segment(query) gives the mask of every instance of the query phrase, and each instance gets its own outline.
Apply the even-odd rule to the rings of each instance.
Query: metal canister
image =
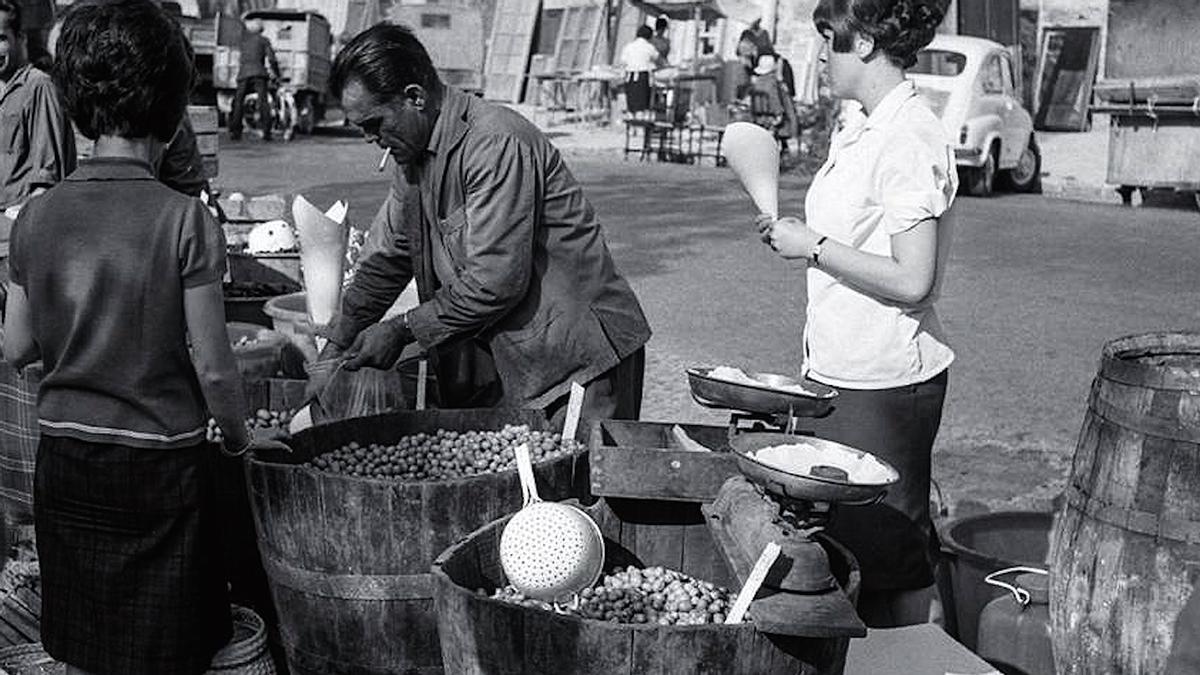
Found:
[[[994,599],[985,606],[979,617],[977,641],[977,654],[1009,675],[1055,675],[1049,611],[1049,578],[1046,570],[1026,567],[1013,567],[990,574],[985,580],[988,584],[1006,589],[1008,593]],[[999,580],[1000,576],[1017,574],[1012,584]]]

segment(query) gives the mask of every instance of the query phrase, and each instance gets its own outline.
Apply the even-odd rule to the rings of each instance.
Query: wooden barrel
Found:
[[[447,672],[459,675],[511,675],[531,673],[590,675],[633,673],[640,675],[836,675],[842,673],[849,638],[795,638],[760,633],[751,624],[682,626],[620,624],[559,614],[495,600],[477,592],[481,588],[488,592],[506,583],[498,556],[499,542],[507,517],[483,527],[440,555],[433,567],[442,650]],[[666,508],[651,520],[638,503],[606,498],[587,508],[605,536],[605,570],[618,565],[665,566],[729,588],[733,578],[705,525],[686,516],[673,526],[667,521],[687,514],[690,506],[699,514],[698,504],[656,502]],[[831,539],[822,538],[835,577],[852,600],[856,600],[861,576],[852,555]]]
[[[279,620],[280,635],[292,675],[374,675],[386,673],[443,673],[429,567],[439,553],[483,524],[520,509],[522,499],[516,470],[455,480],[416,482],[344,476],[300,466],[311,457],[355,441],[361,444],[392,443],[406,435],[447,430],[497,430],[508,424],[527,424],[533,429],[546,429],[545,415],[533,410],[431,410],[359,418],[313,427],[292,437],[293,454],[256,454],[247,460],[248,483],[260,549]],[[540,494],[549,501],[586,494],[588,471],[584,453],[536,464]]]
[[[1064,500],[1051,543],[1051,615],[1056,664],[1060,675],[1092,673],[1161,673],[1170,650],[1174,621],[1192,590],[1200,560],[1200,333],[1163,333],[1125,337],[1106,344],[1092,388]]]

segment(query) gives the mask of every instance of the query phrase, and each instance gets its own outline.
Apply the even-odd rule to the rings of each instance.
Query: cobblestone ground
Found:
[[[1065,479],[1085,409],[1087,392],[1104,341],[1128,333],[1195,326],[1200,299],[1200,267],[1193,262],[1197,243],[1196,214],[1190,210],[1140,209],[1064,202],[1033,196],[1001,196],[987,200],[964,199],[939,310],[957,352],[943,425],[935,450],[935,474],[946,502],[957,514],[985,508],[1047,507]],[[565,154],[601,214],[614,257],[640,296],[656,333],[649,346],[644,418],[724,424],[728,416],[691,402],[683,370],[689,366],[727,364],[786,373],[798,371],[804,295],[803,268],[780,261],[753,236],[749,203],[727,170],[622,160],[620,153],[571,149]],[[386,192],[386,176],[375,171],[379,153],[354,139],[322,137],[266,146],[255,142],[222,145],[220,187],[252,194],[302,191],[321,206],[346,197],[354,222],[367,223]],[[781,189],[785,213],[800,210],[804,181],[789,174]]]

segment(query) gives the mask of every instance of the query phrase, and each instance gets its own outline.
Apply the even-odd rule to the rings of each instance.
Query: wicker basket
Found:
[[[276,675],[276,670],[268,649],[265,623],[253,610],[235,605],[231,609],[233,620],[233,636],[229,644],[215,655],[209,670],[209,675],[219,674],[226,675]]]
[[[277,672],[267,647],[265,625],[262,619],[252,610],[234,605],[231,609],[233,617],[233,636],[229,644],[215,655],[207,675],[276,675]],[[65,675],[66,665],[56,661],[45,652],[39,642],[0,649],[0,675]]]
[[[66,665],[56,661],[44,651],[40,642],[22,645],[17,645],[0,650],[0,675],[63,675],[66,671]]]

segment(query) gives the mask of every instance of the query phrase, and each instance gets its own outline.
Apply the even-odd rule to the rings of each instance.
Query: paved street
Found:
[[[935,462],[935,475],[953,504],[975,499],[994,508],[1044,503],[1057,492],[1068,468],[1102,344],[1108,339],[1133,332],[1196,327],[1200,320],[1200,216],[1190,209],[1132,208],[1006,195],[987,200],[964,198],[939,310],[958,354]],[[750,205],[727,170],[622,161],[617,154],[571,153],[568,160],[601,213],[616,261],[638,291],[656,333],[649,347],[645,418],[725,422],[721,414],[697,406],[689,398],[683,369],[689,365],[724,364],[789,373],[798,371],[804,292],[802,267],[781,262],[753,236]],[[318,137],[271,145],[222,142],[220,188],[252,195],[302,191],[322,207],[339,197],[349,199],[353,221],[365,224],[385,194],[386,180],[375,169],[379,152],[354,138]],[[791,177],[783,185],[784,212],[801,210],[804,184]]]

